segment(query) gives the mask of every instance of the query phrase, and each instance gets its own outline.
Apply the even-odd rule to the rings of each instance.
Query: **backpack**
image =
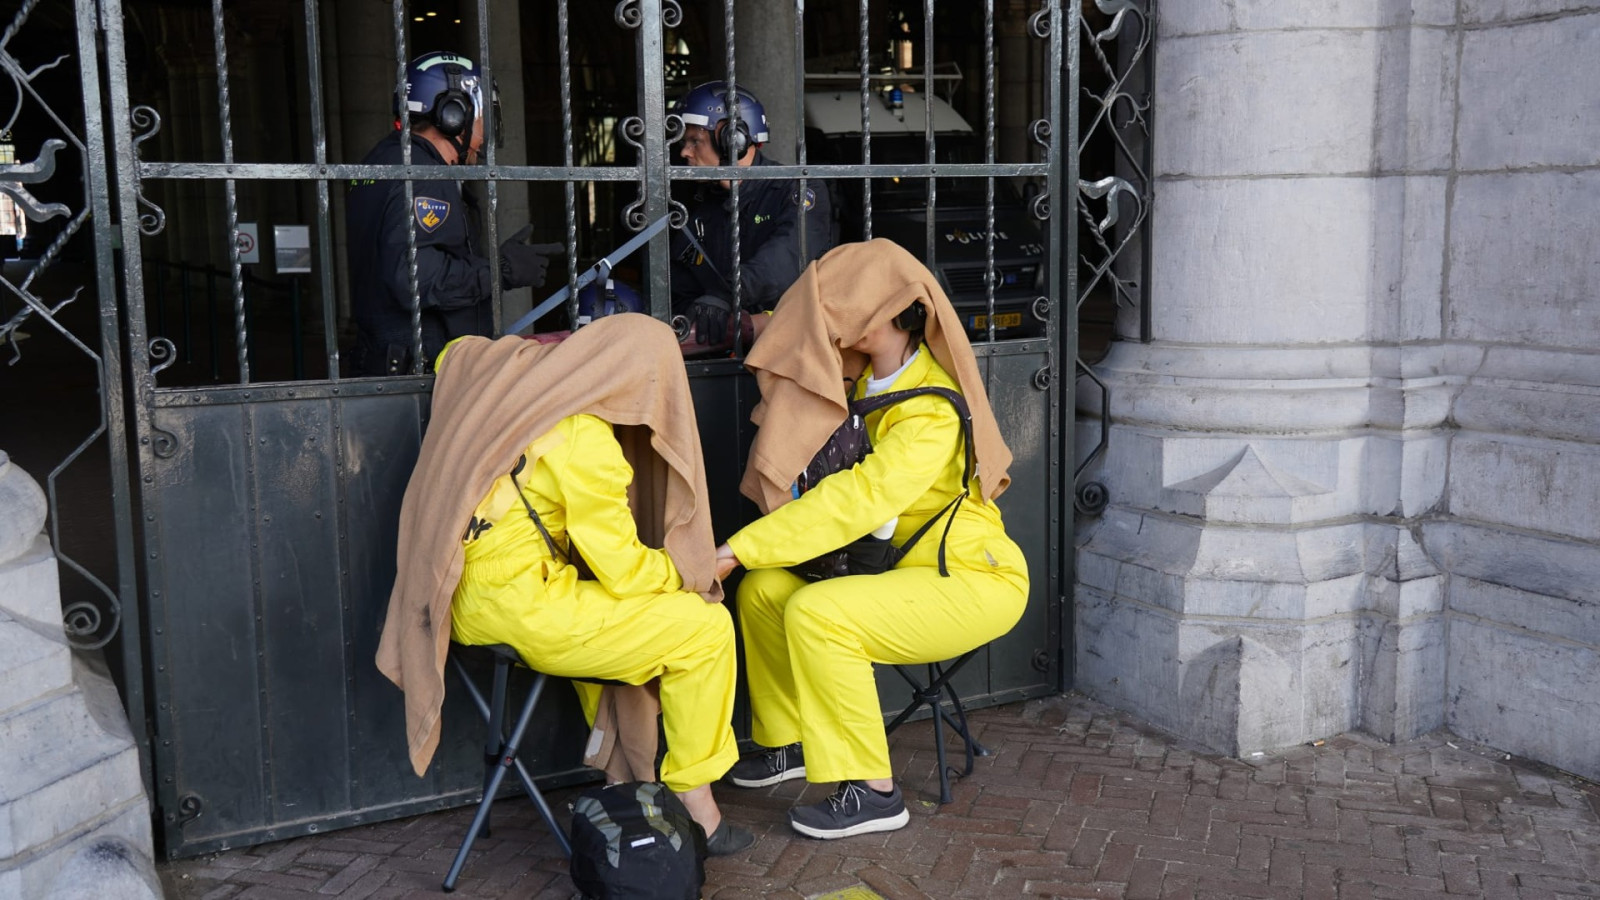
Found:
[[[586,900],[625,900],[629,898],[673,900],[698,900],[704,881],[704,861],[707,854],[705,833],[699,824],[694,821],[680,799],[663,784],[655,782],[627,782],[588,789],[579,796],[572,809],[570,875]]]
[[[945,561],[945,538],[954,519],[954,511],[968,494],[973,471],[974,459],[970,410],[961,394],[946,388],[922,387],[874,395],[851,401],[846,419],[832,434],[796,479],[795,497],[814,487],[828,475],[853,468],[871,453],[871,439],[864,420],[867,415],[915,396],[934,395],[945,398],[956,410],[961,421],[964,453],[963,490],[952,501],[927,521],[898,548],[890,540],[866,535],[839,548],[788,568],[809,581],[849,575],[878,574],[892,568],[939,519],[950,513],[939,547],[939,571],[941,576],[949,576]]]

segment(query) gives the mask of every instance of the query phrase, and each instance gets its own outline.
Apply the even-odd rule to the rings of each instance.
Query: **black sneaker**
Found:
[[[798,778],[804,778],[806,772],[801,743],[794,743],[786,746],[764,751],[741,759],[728,771],[727,778],[733,785],[744,788],[759,788]]]
[[[821,803],[795,808],[790,811],[790,822],[795,831],[807,836],[823,839],[842,838],[861,834],[899,830],[910,821],[900,790],[897,785],[890,796],[884,797],[860,782],[845,780],[834,794]]]
[[[750,830],[733,824],[724,819],[714,832],[707,838],[707,848],[708,856],[715,857],[725,856],[740,852],[750,847],[754,842],[754,835]]]

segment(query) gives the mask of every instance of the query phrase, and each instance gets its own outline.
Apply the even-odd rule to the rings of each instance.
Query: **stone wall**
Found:
[[[1079,524],[1076,674],[1079,688],[1223,751],[1241,753],[1360,729],[1398,740],[1447,725],[1461,734],[1589,776],[1600,776],[1600,518],[1590,513],[1600,499],[1600,228],[1600,105],[1586,85],[1600,83],[1600,6],[1437,1],[1347,3],[1163,1],[1157,31],[1152,271],[1147,273],[1155,342],[1118,344],[1098,371],[1112,389],[1111,451],[1093,477],[1109,485],[1113,504],[1099,520]]]

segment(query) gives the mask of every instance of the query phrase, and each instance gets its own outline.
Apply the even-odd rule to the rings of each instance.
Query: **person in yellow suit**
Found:
[[[707,832],[709,853],[724,856],[752,845],[753,833],[724,820],[709,788],[739,757],[731,722],[737,675],[733,624],[713,575],[713,552],[697,431],[675,334],[668,326],[640,314],[603,318],[557,345],[468,337],[449,344],[437,359],[433,422],[402,510],[400,572],[378,661],[407,692],[409,727],[413,685],[432,686],[431,658],[406,669],[405,622],[449,620],[450,639],[465,644],[510,644],[530,666],[551,675],[640,685],[657,679],[668,748],[660,776]],[[629,502],[630,487],[643,494],[618,436],[623,426],[645,426],[651,452],[645,454],[656,482],[666,486],[647,506],[662,512],[654,520],[636,519]],[[432,605],[418,616],[409,600],[417,585],[450,585],[448,613]],[[664,530],[664,550],[645,544],[639,530]],[[406,548],[444,562],[419,569]],[[432,543],[451,534],[456,547],[434,549]],[[468,467],[481,474],[464,481],[453,470]],[[480,498],[472,508],[458,501],[462,493]],[[433,479],[459,480],[445,491]],[[593,575],[580,578],[579,556]],[[612,377],[627,366],[629,378]]]
[[[893,242],[879,240],[837,248],[812,265],[778,305],[767,332],[748,358],[762,391],[758,434],[742,487],[770,512],[728,538],[718,550],[719,578],[741,565],[750,569],[737,590],[738,613],[744,638],[755,741],[769,750],[738,762],[728,776],[736,786],[759,787],[792,778],[841,783],[827,800],[790,810],[792,828],[814,838],[835,838],[902,828],[910,818],[893,776],[872,663],[917,664],[954,657],[1003,635],[1017,622],[1027,604],[1029,581],[1023,553],[1007,535],[994,498],[1007,486],[1009,458],[957,314],[926,267]],[[977,475],[966,485],[960,414],[945,398],[929,395],[913,397],[866,416],[873,452],[856,467],[830,475],[793,500],[789,485],[844,416],[847,386],[850,398],[931,385],[961,392],[972,412]],[[955,506],[947,534],[939,522],[888,572],[809,582],[785,569],[873,532],[892,533],[896,547],[965,491],[970,497]]]

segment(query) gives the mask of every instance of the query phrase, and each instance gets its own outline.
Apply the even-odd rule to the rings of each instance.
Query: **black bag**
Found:
[[[851,401],[849,414],[796,479],[796,489],[802,494],[833,473],[850,469],[871,453],[871,441],[864,419],[869,414],[915,396],[936,395],[946,398],[957,410],[961,423],[964,454],[963,491],[942,510],[923,524],[901,547],[895,547],[891,540],[866,535],[840,548],[788,568],[809,582],[848,575],[878,574],[888,570],[907,554],[933,524],[950,512],[939,548],[939,571],[942,576],[949,576],[945,561],[945,538],[954,519],[954,511],[968,494],[974,463],[970,410],[961,394],[946,388],[923,387],[875,395]]]
[[[704,881],[704,861],[707,855],[705,831],[692,818],[680,799],[663,784],[651,782],[627,782],[589,789],[574,802],[571,834],[570,876],[586,900],[656,900],[698,900]]]

